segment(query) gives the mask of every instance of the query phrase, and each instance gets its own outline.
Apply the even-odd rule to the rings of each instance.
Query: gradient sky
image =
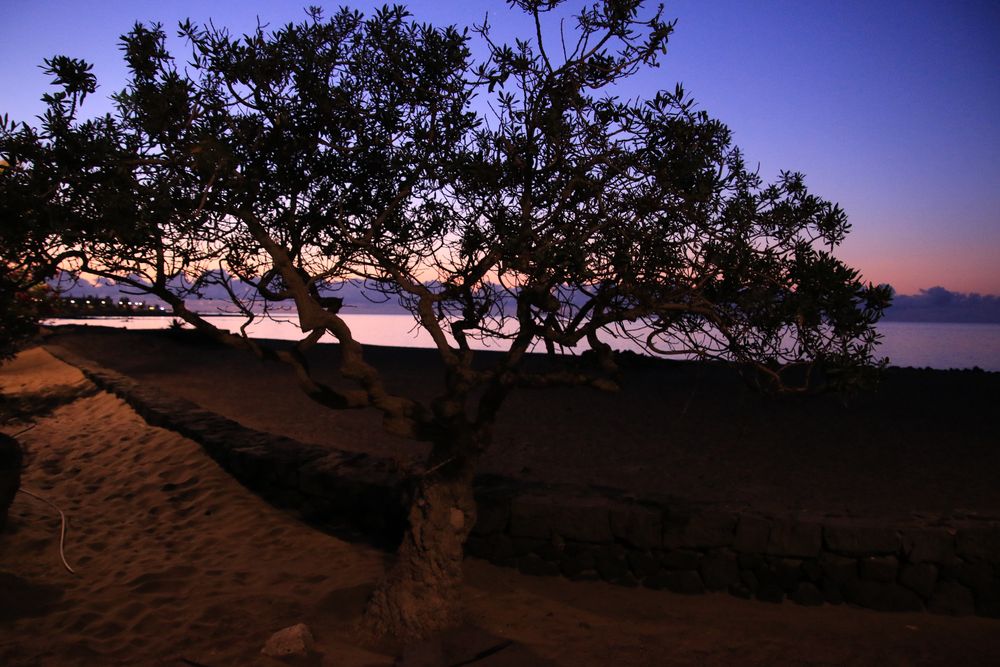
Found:
[[[995,0],[753,0],[675,0],[666,2],[666,15],[679,21],[661,68],[639,76],[620,92],[629,97],[682,83],[703,109],[730,125],[749,162],[770,180],[781,168],[804,172],[813,191],[844,206],[854,228],[838,254],[871,281],[891,283],[902,294],[938,285],[957,291],[1000,294],[1000,29],[1000,3]],[[0,21],[0,112],[19,120],[31,120],[43,109],[38,99],[49,84],[38,67],[43,58],[61,53],[93,62],[99,83],[98,99],[86,102],[91,114],[108,110],[106,95],[124,85],[125,71],[116,42],[135,20],[162,22],[170,29],[182,18],[215,22],[240,33],[254,28],[257,18],[274,25],[302,18],[306,1],[148,2],[33,1],[5,2]],[[529,34],[521,17],[499,0],[424,1],[406,3],[418,18],[439,24],[480,22],[488,11],[497,37]],[[344,3],[367,11],[380,1],[323,4],[329,11]]]

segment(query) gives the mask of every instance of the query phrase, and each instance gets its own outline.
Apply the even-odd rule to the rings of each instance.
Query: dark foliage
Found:
[[[802,175],[786,171],[771,185],[747,167],[726,126],[698,108],[680,87],[633,101],[615,97],[615,84],[659,62],[675,25],[637,0],[616,0],[582,8],[570,30],[548,24],[560,1],[516,0],[536,25],[534,34],[513,44],[494,43],[488,24],[470,31],[419,24],[402,8],[383,8],[368,18],[346,8],[327,18],[313,8],[305,21],[236,38],[223,29],[184,22],[178,30],[191,47],[183,65],[168,52],[163,27],[136,25],[121,41],[131,78],[115,97],[115,113],[88,121],[76,120],[80,102],[96,88],[87,64],[62,56],[47,62],[59,92],[46,96],[49,107],[39,129],[5,122],[0,130],[0,154],[13,165],[0,178],[3,221],[27,232],[10,257],[33,257],[156,296],[201,333],[292,365],[309,397],[332,408],[372,407],[382,412],[388,431],[434,442],[410,518],[414,538],[404,541],[400,565],[374,599],[385,631],[423,632],[426,622],[397,616],[407,607],[397,596],[440,576],[451,596],[460,573],[461,545],[475,515],[469,487],[477,458],[490,443],[495,416],[515,387],[574,384],[614,390],[619,374],[610,342],[627,337],[652,354],[714,358],[750,369],[765,389],[807,391],[816,366],[830,386],[850,386],[876,363],[874,324],[889,301],[887,289],[871,286],[831,254],[850,229],[842,209],[808,191]],[[349,280],[376,300],[398,299],[433,338],[444,369],[444,391],[429,403],[390,392],[353,337],[335,291]],[[249,321],[278,304],[294,304],[304,337],[294,349],[267,351],[251,338],[219,331],[184,304],[209,284],[221,285]],[[341,344],[340,372],[355,388],[343,391],[314,381],[300,352],[329,332]],[[505,351],[489,366],[474,362],[470,339],[495,341]],[[538,346],[552,352],[550,365],[524,364],[526,354]],[[473,64],[468,41],[479,38],[489,56]],[[591,351],[578,362],[555,352]],[[545,38],[556,28],[561,39],[556,49]],[[444,603],[441,623],[454,620]]]

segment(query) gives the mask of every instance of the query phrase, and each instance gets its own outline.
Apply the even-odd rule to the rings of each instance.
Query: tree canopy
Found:
[[[584,384],[612,390],[619,378],[612,346],[624,338],[655,355],[689,355],[733,363],[773,390],[806,390],[809,376],[786,369],[822,367],[827,381],[847,385],[875,363],[876,322],[889,300],[887,289],[869,284],[831,253],[850,229],[843,209],[811,193],[799,173],[784,172],[771,184],[747,166],[727,127],[698,107],[680,86],[639,99],[618,98],[615,84],[659,62],[675,25],[637,0],[615,0],[584,7],[555,47],[546,40],[559,0],[517,0],[509,4],[528,14],[536,30],[511,44],[495,42],[486,23],[470,30],[421,24],[400,7],[386,7],[367,17],[345,8],[328,17],[312,8],[304,21],[237,37],[213,25],[180,24],[179,33],[190,47],[183,64],[169,52],[163,26],[136,24],[120,42],[130,73],[128,87],[114,95],[114,113],[79,121],[79,106],[96,85],[87,63],[61,55],[46,62],[57,89],[38,128],[5,120],[0,127],[0,153],[12,166],[0,175],[3,228],[21,230],[17,243],[4,238],[7,267],[29,255],[86,275],[101,276],[162,298],[187,322],[225,342],[293,365],[308,396],[333,408],[370,407],[381,410],[387,429],[435,443],[419,492],[444,514],[415,506],[398,568],[381,590],[382,631],[419,633],[423,626],[400,611],[399,592],[419,590],[429,567],[450,583],[476,513],[469,488],[477,457],[490,443],[493,420],[510,390],[523,385]],[[388,391],[341,315],[337,289],[349,280],[362,286],[375,299],[398,299],[433,339],[445,372],[445,391],[428,405]],[[219,331],[186,305],[208,282],[222,283],[248,320],[278,304],[293,302],[304,337],[292,352],[270,352],[245,335]],[[343,348],[341,372],[356,388],[339,390],[313,380],[300,353],[329,332]],[[506,352],[492,368],[473,363],[472,339],[493,340]],[[552,353],[549,366],[525,365],[525,354],[537,349]],[[434,526],[452,540],[424,540]],[[485,56],[474,62],[470,45],[475,40]]]

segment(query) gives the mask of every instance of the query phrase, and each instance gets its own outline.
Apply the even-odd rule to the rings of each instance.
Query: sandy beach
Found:
[[[35,426],[18,437],[27,452],[22,486],[56,504],[70,517],[65,556],[77,574],[67,572],[59,561],[59,517],[51,507],[23,494],[16,496],[0,546],[0,665],[288,665],[258,652],[272,632],[302,621],[310,626],[317,642],[316,653],[299,665],[390,665],[402,655],[402,664],[457,664],[484,648],[505,647],[475,664],[490,665],[843,665],[1000,665],[1000,619],[866,611],[846,606],[801,607],[789,603],[774,605],[717,594],[695,596],[530,576],[467,559],[467,627],[424,646],[363,646],[354,628],[366,596],[390,556],[371,547],[341,540],[268,505],[228,476],[195,443],[172,432],[148,425],[122,401],[93,387],[79,372],[35,347],[0,369],[0,390],[12,404],[30,411],[2,425],[6,434]],[[317,428],[333,438],[344,432],[318,427],[297,416],[276,422],[272,411],[256,416],[272,431]],[[223,379],[206,376],[202,384],[160,370],[165,386],[200,386],[203,397]],[[989,502],[990,495],[970,484],[968,502]],[[128,358],[127,350],[105,343],[104,356]],[[343,428],[367,434],[363,415]],[[149,356],[148,363],[169,366],[170,356]],[[201,362],[194,350],[180,370]],[[255,393],[251,384],[239,394],[244,401]],[[531,470],[545,461],[514,464]]]

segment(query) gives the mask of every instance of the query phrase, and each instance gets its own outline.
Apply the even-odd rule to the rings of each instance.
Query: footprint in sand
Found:
[[[121,625],[113,621],[106,621],[90,632],[91,636],[101,639],[108,639],[120,635],[125,628]]]
[[[160,487],[163,492],[171,492],[175,490],[183,489],[199,483],[199,479],[197,476],[193,476],[178,482],[167,482]],[[166,478],[169,474],[160,473],[160,478]]]
[[[68,630],[75,633],[80,633],[87,629],[92,624],[102,619],[102,615],[87,611],[79,614],[71,625],[68,626]]]
[[[147,572],[132,579],[125,585],[136,594],[146,594],[157,593],[169,590],[175,590],[182,581],[195,573],[196,569],[189,566],[175,566],[160,572]]]

